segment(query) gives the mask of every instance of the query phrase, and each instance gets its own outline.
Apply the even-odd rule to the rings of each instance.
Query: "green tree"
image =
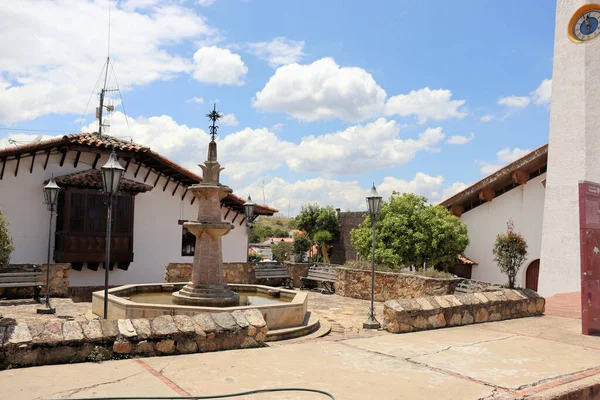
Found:
[[[294,237],[293,250],[294,254],[298,255],[302,255],[306,253],[311,248],[312,244],[310,240],[304,235],[300,234],[295,234]]]
[[[375,257],[377,263],[393,268],[399,268],[414,267],[419,270],[424,267],[445,266],[451,265],[456,262],[457,255],[463,253],[469,242],[466,225],[442,206],[429,205],[425,197],[407,193],[400,195],[394,191],[388,202],[382,202],[376,225],[376,246]],[[359,227],[351,231],[351,243],[363,259],[370,259],[372,244],[372,223],[368,213]]]
[[[494,260],[498,265],[501,271],[508,276],[508,284],[511,289],[514,288],[516,276],[519,270],[527,258],[527,250],[528,246],[524,237],[514,230],[514,224],[512,220],[507,221],[507,228],[506,232],[497,235],[493,250]]]
[[[291,254],[293,250],[293,244],[289,242],[278,242],[272,246],[273,258],[277,261],[282,262],[286,260],[287,256]]]
[[[318,250],[320,253],[324,243],[326,248],[339,231],[339,221],[337,211],[331,206],[321,207],[316,204],[309,204],[302,207],[300,212],[296,218],[297,228],[307,233],[308,237],[311,239],[312,243],[321,243]],[[315,256],[320,260],[319,254]]]
[[[10,259],[11,254],[14,250],[13,242],[9,232],[8,227],[11,224],[5,220],[4,215],[0,208],[0,268],[8,266]]]
[[[272,237],[279,238],[288,237],[288,231],[284,229],[274,228],[268,225],[264,224],[259,221],[253,225],[249,237],[250,243],[259,243],[264,242],[267,238]]]

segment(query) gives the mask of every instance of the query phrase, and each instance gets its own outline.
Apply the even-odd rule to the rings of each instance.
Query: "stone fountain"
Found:
[[[217,161],[217,145],[214,139],[218,127],[214,124],[220,116],[216,109],[207,115],[214,122],[210,128],[212,139],[209,144],[207,161],[200,165],[203,172],[203,181],[190,187],[189,191],[196,197],[199,203],[198,221],[187,222],[183,224],[196,238],[192,275],[192,281],[179,291],[173,293],[173,300],[174,304],[201,306],[226,307],[239,305],[239,296],[227,285],[222,264],[222,249],[221,238],[234,228],[232,224],[222,221],[221,214],[220,201],[233,191],[230,187],[220,184],[220,173],[223,169]]]

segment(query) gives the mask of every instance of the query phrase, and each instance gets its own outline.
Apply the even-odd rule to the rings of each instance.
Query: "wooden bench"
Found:
[[[40,295],[41,287],[45,284],[43,281],[43,273],[38,269],[34,267],[26,270],[19,270],[13,269],[8,272],[0,271],[0,288],[9,288],[32,287],[34,288],[34,298],[38,303],[40,300]]]
[[[309,281],[316,282],[317,287],[321,284],[323,285],[323,289],[329,293],[334,293],[335,291],[334,283],[336,282],[336,269],[329,267],[321,267],[313,266],[309,268],[307,277],[302,277],[301,280],[302,284],[301,289],[305,289],[306,287],[305,282]]]
[[[283,285],[290,288],[290,282],[291,278],[288,271],[287,267],[285,265],[278,263],[257,263],[254,267],[255,277],[257,281],[277,279],[283,279]]]

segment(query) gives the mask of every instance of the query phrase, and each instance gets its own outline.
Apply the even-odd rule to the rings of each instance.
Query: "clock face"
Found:
[[[600,20],[600,8],[596,9],[588,10],[580,14],[578,18],[574,22],[572,26],[572,37],[577,41],[582,42],[590,40],[594,38],[600,34],[600,28],[599,24]]]

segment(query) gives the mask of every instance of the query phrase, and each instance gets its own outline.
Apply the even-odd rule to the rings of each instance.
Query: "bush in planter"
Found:
[[[286,260],[293,251],[293,247],[292,243],[288,242],[278,242],[272,246],[273,258],[275,261],[282,262]]]
[[[301,260],[303,260],[302,256],[306,254],[310,249],[312,245],[311,241],[305,235],[299,234],[295,234],[294,237],[293,250],[294,254],[295,254],[301,257]]]
[[[250,253],[248,256],[248,261],[251,262],[259,262],[263,260],[264,258],[264,256],[260,254],[256,253]]]
[[[514,224],[512,220],[507,221],[507,232],[497,235],[493,250],[494,260],[498,265],[501,271],[508,276],[508,285],[511,289],[515,287],[515,281],[517,273],[527,258],[527,243],[523,236],[514,230]]]
[[[9,263],[11,254],[14,250],[12,239],[9,233],[8,226],[11,224],[5,220],[4,215],[0,208],[0,268],[7,267]]]

